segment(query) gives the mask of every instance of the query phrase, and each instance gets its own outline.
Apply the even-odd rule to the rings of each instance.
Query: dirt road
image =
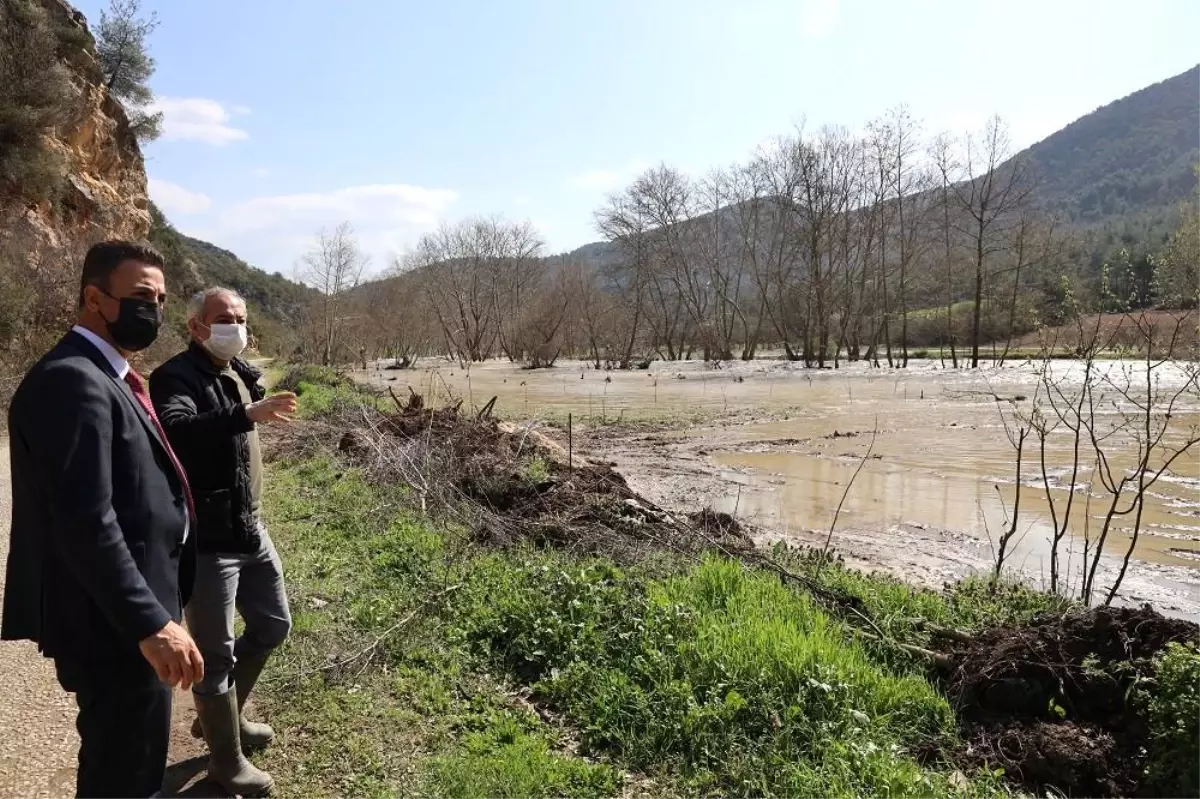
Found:
[[[0,642],[0,797],[61,797],[74,795],[78,737],[74,727],[75,709],[73,698],[58,686],[51,662],[40,655],[33,644],[26,642]],[[210,784],[200,781],[205,763],[203,746],[187,732],[194,716],[190,697],[180,692],[176,697],[167,788],[190,795],[215,795]],[[7,563],[11,501],[11,480],[7,441],[0,440],[0,564]],[[3,569],[0,565],[0,600],[4,597]]]

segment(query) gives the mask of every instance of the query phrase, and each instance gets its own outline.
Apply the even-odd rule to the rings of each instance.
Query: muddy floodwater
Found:
[[[843,503],[832,543],[853,562],[933,584],[988,567],[1000,534],[1009,528],[1016,488],[1015,451],[1004,426],[1030,410],[1037,387],[1037,373],[1027,362],[970,371],[947,369],[937,362],[913,361],[906,370],[874,369],[858,364],[821,372],[778,360],[726,364],[718,370],[697,362],[654,362],[649,370],[607,372],[575,361],[532,372],[501,361],[473,365],[469,371],[449,362],[429,360],[405,372],[371,368],[361,377],[406,395],[408,386],[443,403],[451,396],[477,408],[496,395],[498,412],[506,417],[560,425],[572,414],[575,448],[584,457],[614,462],[637,490],[665,506],[689,511],[707,505],[755,523],[763,538],[823,544],[838,505]],[[1200,448],[1176,460],[1148,492],[1132,564],[1120,597],[1125,602],[1151,601],[1162,609],[1200,618]],[[1048,581],[1052,516],[1042,479],[1040,447],[1032,436],[1026,443],[1017,531],[1007,563],[1034,583]],[[1078,585],[1085,539],[1097,536],[1108,506],[1085,441],[1075,488],[1070,529],[1059,550],[1063,582]],[[1070,491],[1073,435],[1064,426],[1048,436],[1045,459],[1056,509],[1061,513]],[[1179,447],[1200,423],[1200,401],[1193,387],[1177,402],[1163,447]],[[1130,517],[1122,517],[1108,537],[1096,587],[1106,591],[1129,544]],[[1117,434],[1105,444],[1115,476],[1136,460],[1136,446],[1128,435]],[[1159,374],[1159,392],[1188,383],[1187,368],[1164,367]],[[1054,366],[1068,393],[1083,373],[1079,365],[1061,361]],[[1114,426],[1130,403],[1098,403],[1096,414]],[[1102,366],[1119,385],[1122,363]]]

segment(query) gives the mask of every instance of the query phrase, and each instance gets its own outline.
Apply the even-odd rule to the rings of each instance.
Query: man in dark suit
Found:
[[[0,638],[34,640],[43,654],[53,659],[61,686],[76,695],[80,739],[77,796],[150,796],[162,789],[170,730],[172,686],[186,688],[203,677],[202,657],[180,621],[195,565],[191,493],[184,474],[163,435],[142,379],[129,368],[128,358],[155,340],[166,296],[162,257],[149,248],[114,240],[92,246],[84,260],[77,325],[28,372],[13,397],[9,417],[13,493],[11,538]]]

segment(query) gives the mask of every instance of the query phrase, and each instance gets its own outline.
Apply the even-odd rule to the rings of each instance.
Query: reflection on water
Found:
[[[682,416],[698,411],[737,413],[746,424],[690,427],[669,434],[683,443],[694,442],[745,489],[728,504],[782,528],[827,529],[840,498],[878,428],[871,456],[845,501],[839,525],[882,530],[899,522],[964,532],[984,541],[996,540],[1008,526],[1015,493],[1015,456],[1001,417],[1029,404],[1036,380],[1026,364],[976,371],[943,369],[936,363],[916,363],[908,370],[873,370],[860,366],[816,372],[778,361],[755,361],[714,370],[697,363],[655,363],[649,371],[605,372],[575,362],[549,370],[525,371],[499,361],[464,369],[444,362],[407,373],[375,372],[372,379],[412,386],[444,401],[448,393],[479,406],[496,394],[501,412],[516,417],[574,413],[577,423]],[[1200,532],[1200,451],[1178,460],[1148,494],[1135,555],[1147,560],[1196,568]],[[1051,513],[1042,483],[1036,440],[1027,443],[1016,545],[1010,561],[1048,572]],[[1098,484],[1087,490],[1094,477],[1090,456],[1078,476],[1069,539],[1077,569],[1085,533],[1095,538],[1108,507]],[[1069,492],[1072,436],[1062,428],[1047,438],[1046,467],[1060,514]],[[1175,409],[1175,432],[1165,441],[1177,445],[1200,420],[1200,407],[1194,394]],[[1124,552],[1129,538],[1116,529],[1105,546],[1112,553]],[[1113,460],[1114,473],[1133,464],[1134,451],[1128,449]],[[1066,381],[1078,378],[1078,365],[1055,364]],[[1163,372],[1164,386],[1187,379],[1183,372]],[[755,421],[755,416],[785,413],[787,421]],[[1123,516],[1114,527],[1129,527],[1133,518]]]

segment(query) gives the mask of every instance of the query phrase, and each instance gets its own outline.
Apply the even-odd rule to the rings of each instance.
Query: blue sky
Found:
[[[1003,115],[1019,148],[1034,142],[1099,106],[1185,70],[1199,62],[1200,3],[1195,0],[989,0],[439,0],[142,0],[161,19],[150,45],[158,67],[151,83],[165,116],[164,137],[145,148],[151,196],[180,230],[228,248],[260,268],[289,274],[319,229],[350,221],[377,272],[441,220],[493,213],[534,222],[553,253],[596,240],[592,211],[640,170],[661,161],[695,174],[744,159],[761,143],[796,127],[838,124],[854,129],[903,102],[929,133],[975,130],[994,112]],[[77,0],[76,4],[94,25],[108,0]]]

